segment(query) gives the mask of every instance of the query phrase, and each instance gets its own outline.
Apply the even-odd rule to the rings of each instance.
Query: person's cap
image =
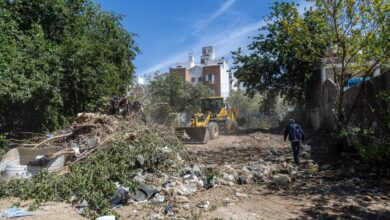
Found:
[[[294,119],[291,119],[289,120],[291,124],[294,124],[295,123]]]

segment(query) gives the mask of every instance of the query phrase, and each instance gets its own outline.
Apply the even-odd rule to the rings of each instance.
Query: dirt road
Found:
[[[389,181],[364,179],[358,175],[355,170],[345,169],[338,164],[337,158],[330,158],[324,154],[326,150],[315,141],[311,141],[311,152],[302,152],[302,165],[290,172],[286,172],[282,170],[273,172],[285,173],[292,181],[281,187],[276,185],[271,181],[250,182],[238,184],[234,181],[228,184],[220,184],[210,189],[202,189],[191,195],[187,196],[185,202],[181,202],[175,199],[156,204],[152,202],[138,203],[133,203],[117,209],[123,219],[153,219],[172,218],[164,214],[164,210],[168,203],[173,204],[174,216],[178,219],[313,219],[390,219]],[[284,142],[281,135],[257,131],[236,136],[221,136],[205,145],[185,145],[189,153],[185,159],[186,164],[196,164],[212,168],[220,171],[222,175],[227,166],[236,171],[236,175],[240,176],[249,164],[254,164],[264,160],[269,164],[275,163],[275,168],[281,165],[292,168],[290,148],[288,144]],[[32,219],[82,219],[70,205],[59,203],[49,203],[37,211],[37,216]],[[13,199],[0,201],[0,206],[2,210],[17,201]]]
[[[289,187],[276,189],[263,184],[224,186],[217,187],[195,195],[197,200],[210,200],[210,203],[215,205],[212,210],[204,214],[201,218],[244,219],[364,219],[390,219],[389,186],[388,182],[376,180],[371,181],[359,178],[355,173],[346,173],[340,168],[333,167],[328,170],[322,170],[308,173],[304,164],[309,163],[315,159],[314,163],[318,162],[320,166],[332,159],[336,159],[324,154],[323,146],[311,146],[314,150],[302,160],[302,165],[299,171],[295,174]],[[193,152],[193,163],[207,164],[218,167],[228,164],[232,166],[238,166],[266,158],[272,152],[276,151],[285,152],[289,150],[289,144],[283,141],[282,135],[262,132],[235,136],[221,136],[218,140],[214,140],[205,145],[198,146],[192,145],[187,146],[189,151]],[[286,161],[291,161],[291,154],[283,155]],[[245,196],[237,196],[238,193]]]

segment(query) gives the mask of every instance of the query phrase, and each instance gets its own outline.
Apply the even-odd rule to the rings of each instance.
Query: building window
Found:
[[[195,78],[191,78],[191,82],[194,83],[195,83]]]
[[[207,81],[206,79],[207,82],[208,80],[209,84],[214,84],[214,78],[215,80],[214,74],[209,74],[207,75],[206,76]]]
[[[202,77],[198,77],[198,81],[199,83],[202,82]]]

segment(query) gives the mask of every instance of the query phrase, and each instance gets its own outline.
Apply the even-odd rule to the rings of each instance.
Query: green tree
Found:
[[[175,74],[166,73],[166,74],[155,75],[147,87],[147,92],[151,103],[159,103],[164,102],[168,104],[171,112],[178,112],[189,111],[196,112],[200,111],[200,98],[209,96],[211,93],[210,89],[200,84],[196,84],[194,85],[186,81],[181,77]]]
[[[327,22],[326,29],[321,36],[322,39],[327,39],[330,45],[324,54],[328,63],[332,66],[334,81],[337,86],[337,96],[335,103],[331,103],[335,106],[335,116],[338,132],[345,130],[348,124],[355,105],[347,112],[343,107],[346,82],[350,77],[359,76],[366,78],[373,75],[376,68],[389,63],[390,48],[390,44],[389,40],[390,36],[390,3],[386,0],[361,0],[357,1],[351,0],[315,0],[317,10],[321,13],[322,21]],[[359,93],[364,89],[362,85]],[[360,99],[358,94],[356,100]]]
[[[327,40],[320,37],[325,28],[318,11],[309,8],[302,17],[298,12],[297,4],[284,2],[275,2],[271,9],[271,13],[266,17],[267,25],[261,28],[259,34],[253,38],[253,42],[248,46],[249,54],[243,54],[240,48],[233,53],[235,77],[246,86],[248,95],[252,95],[258,92],[264,96],[263,105],[270,106],[275,102],[275,98],[280,94],[289,104],[298,105],[302,110],[310,97],[310,86],[312,82],[314,74],[319,70],[323,52],[327,46]]]
[[[0,120],[1,130],[38,130],[45,129],[50,130],[65,125],[69,119],[79,112],[96,110],[101,103],[101,97],[124,94],[130,84],[134,70],[132,61],[139,51],[133,39],[134,35],[126,31],[120,23],[122,18],[117,15],[103,11],[90,0],[55,0],[51,1],[39,0],[34,1],[22,0],[14,1],[0,0]]]
[[[227,99],[227,102],[234,108],[238,109],[241,116],[243,116],[247,114],[248,113],[254,112],[258,112],[260,111],[259,104],[261,102],[261,98],[263,98],[258,94],[256,94],[252,97],[246,96],[243,92],[239,91],[233,91],[231,93]]]

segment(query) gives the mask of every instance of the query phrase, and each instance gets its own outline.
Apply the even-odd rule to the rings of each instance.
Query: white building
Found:
[[[175,67],[170,68],[170,72],[181,76],[187,81],[193,83],[200,83],[210,88],[214,92],[216,96],[223,96],[224,98],[228,97],[231,91],[235,89],[232,80],[234,77],[230,76],[229,70],[229,66],[227,62],[224,58],[218,59],[215,58],[215,50],[213,46],[202,47],[202,53],[200,57],[200,64],[195,64],[195,58],[192,51],[189,52],[188,61],[189,62],[177,63]]]

